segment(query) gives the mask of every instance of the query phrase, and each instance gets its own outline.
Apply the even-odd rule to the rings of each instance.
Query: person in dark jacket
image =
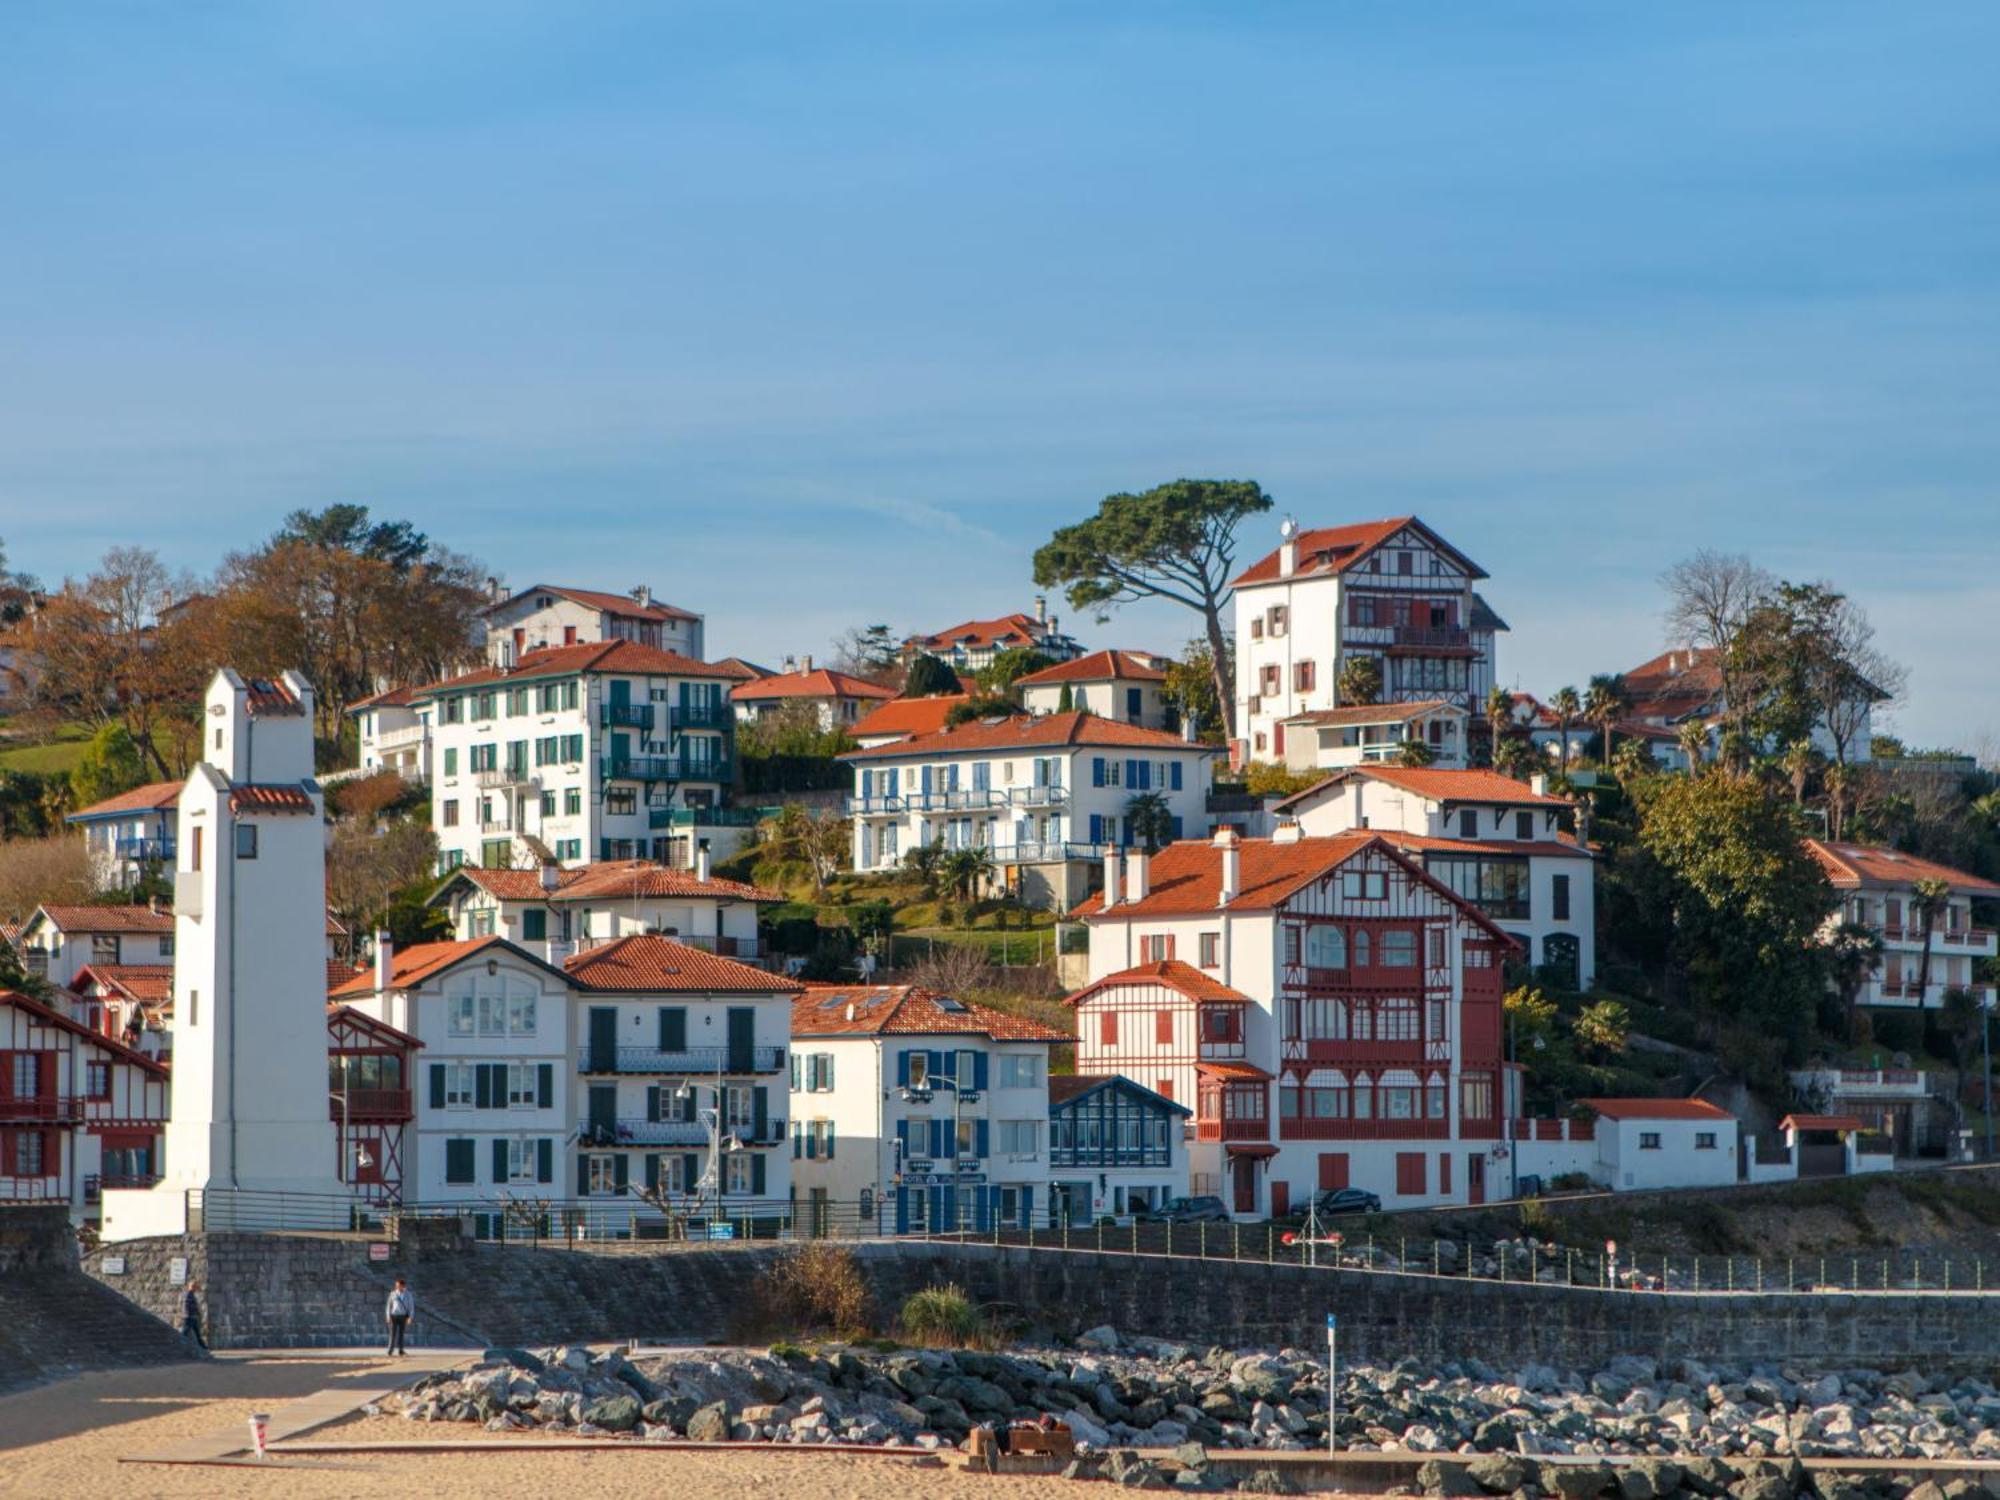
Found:
[[[385,1316],[389,1332],[388,1355],[401,1356],[406,1355],[405,1341],[407,1328],[414,1311],[414,1299],[404,1278],[398,1277],[386,1301]]]
[[[199,1283],[190,1279],[186,1287],[182,1301],[182,1311],[181,1334],[205,1353],[208,1349],[202,1330],[202,1308],[198,1293]]]

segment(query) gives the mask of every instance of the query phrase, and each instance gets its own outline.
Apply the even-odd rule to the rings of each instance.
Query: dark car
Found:
[[[1221,1198],[1214,1196],[1194,1196],[1169,1199],[1143,1216],[1144,1222],[1161,1223],[1227,1223],[1231,1217]]]
[[[1286,1221],[1304,1224],[1313,1215],[1322,1220],[1346,1215],[1381,1212],[1381,1200],[1377,1194],[1360,1188],[1346,1188],[1321,1191],[1308,1201],[1308,1205],[1294,1211]]]

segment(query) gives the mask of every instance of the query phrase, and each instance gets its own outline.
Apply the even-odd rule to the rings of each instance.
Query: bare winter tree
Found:
[[[1903,666],[1886,655],[1875,642],[1875,631],[1864,610],[1851,599],[1843,597],[1826,618],[1826,664],[1809,678],[1820,718],[1834,747],[1834,762],[1843,766],[1851,762],[1857,749],[1865,753],[1868,746],[1856,744],[1862,734],[1870,729],[1872,713],[1900,701],[1908,678]]]
[[[1746,556],[1704,548],[1670,566],[1659,578],[1666,595],[1665,622],[1668,638],[1676,644],[1713,651],[1720,676],[1724,711],[1734,723],[1748,710],[1747,696],[1737,683],[1731,649],[1749,614],[1773,592],[1777,581]]]

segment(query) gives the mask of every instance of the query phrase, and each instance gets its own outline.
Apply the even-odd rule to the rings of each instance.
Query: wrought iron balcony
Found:
[[[175,839],[171,837],[126,837],[115,840],[114,851],[118,859],[142,863],[149,862],[169,862],[175,859],[177,851]]]
[[[769,1046],[752,1047],[734,1055],[728,1047],[702,1047],[668,1050],[645,1046],[620,1044],[611,1048],[587,1047],[578,1051],[578,1072],[585,1074],[625,1074],[703,1077],[782,1073],[786,1066],[786,1048]]]
[[[726,730],[734,725],[734,708],[724,700],[714,705],[675,706],[669,710],[669,721],[672,732],[677,733],[688,730]]]
[[[606,703],[600,706],[600,724],[607,727],[629,727],[651,732],[655,721],[654,706],[648,703]]]
[[[27,1096],[0,1095],[0,1121],[42,1121],[73,1122],[83,1118],[83,1100],[76,1096],[50,1093]]]
[[[723,783],[731,778],[730,764],[726,758],[700,758],[683,755],[635,756],[609,756],[600,758],[600,771],[604,780],[624,780],[652,784],[688,781]]]

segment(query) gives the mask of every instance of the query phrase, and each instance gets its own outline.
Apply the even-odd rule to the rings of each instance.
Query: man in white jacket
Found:
[[[414,1299],[404,1278],[398,1277],[387,1299],[385,1314],[389,1331],[387,1355],[392,1356],[406,1356],[405,1340],[407,1328],[414,1311]]]

